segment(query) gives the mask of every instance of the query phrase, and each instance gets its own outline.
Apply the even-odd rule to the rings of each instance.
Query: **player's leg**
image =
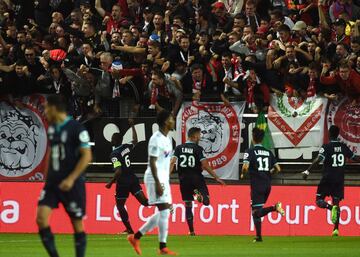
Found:
[[[162,255],[177,255],[176,253],[167,248],[167,243],[168,231],[169,223],[170,209],[171,205],[167,203],[161,203],[163,204],[158,204],[156,205],[159,211],[160,216],[159,217],[159,221],[158,225],[159,229],[159,236],[158,234],[159,242],[159,253]]]
[[[69,192],[64,192],[60,195],[60,199],[67,213],[71,220],[74,232],[74,236],[76,257],[84,257],[85,255],[86,246],[87,242],[86,235],[83,224],[83,220],[82,220],[86,213],[86,198],[85,183],[83,179],[79,178],[79,179],[75,181],[74,185]]]
[[[138,202],[144,206],[148,206],[148,200],[145,195],[141,187],[139,180],[136,176],[137,175],[133,174],[132,179],[131,188],[131,192],[137,200]]]
[[[251,187],[251,198],[252,216],[256,232],[256,237],[253,242],[261,242],[262,240],[261,227],[261,210],[264,205],[265,201],[265,197],[264,192],[261,191],[255,187]]]
[[[39,230],[39,234],[42,242],[44,246],[50,257],[59,257],[55,244],[54,236],[50,228],[49,223],[49,219],[51,215],[53,208],[57,208],[58,204],[58,199],[53,191],[49,189],[44,188],[41,193],[38,205],[37,213],[36,218],[36,222]]]
[[[193,196],[194,188],[190,180],[183,177],[180,181],[180,190],[182,198],[185,204],[185,209],[186,219],[189,229],[189,235],[195,235],[193,223],[193,215],[192,208]]]
[[[331,210],[333,206],[331,205],[325,201],[325,197],[330,194],[329,190],[329,186],[327,182],[323,179],[322,179],[319,184],[317,189],[316,198],[316,205],[320,208]]]
[[[49,206],[43,205],[39,205],[37,211],[36,221],[38,226],[39,232],[40,237],[43,244],[50,257],[59,257],[55,244],[54,236],[50,228],[49,223],[49,219],[51,215],[52,211],[52,210]]]
[[[275,205],[267,207],[263,207],[258,210],[257,212],[258,216],[262,217],[266,215],[271,212],[277,211],[279,213],[283,216],[285,215],[285,213],[283,209],[282,210],[281,202],[277,202]],[[266,190],[264,194],[264,202],[265,204],[270,194],[271,190],[271,186],[269,186]]]
[[[195,184],[196,182],[196,187],[198,191],[202,196],[202,203],[206,206],[210,205],[210,202],[209,191],[204,178],[202,177],[200,177],[196,179]]]
[[[339,234],[338,229],[339,229],[340,211],[340,205],[339,207],[340,201],[341,199],[339,197],[335,196],[333,196],[332,199],[333,206],[332,211],[332,221],[334,225],[333,235],[336,236],[340,235]]]
[[[123,223],[126,228],[126,231],[124,231],[125,233],[132,234],[134,233],[130,223],[129,220],[129,216],[127,211],[125,207],[125,205],[127,198],[118,198],[118,196],[116,196],[116,205],[120,215],[121,219]]]
[[[82,218],[71,218],[72,225],[74,230],[74,237],[75,245],[76,257],[84,257],[85,255],[86,246],[87,242],[86,238],[86,234],[84,230],[83,222]]]

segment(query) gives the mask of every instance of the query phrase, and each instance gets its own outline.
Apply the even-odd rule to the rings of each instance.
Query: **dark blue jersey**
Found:
[[[355,154],[350,150],[348,146],[341,142],[337,141],[331,141],[331,142],[322,146],[319,151],[319,156],[322,161],[323,159],[323,177],[332,180],[344,179],[344,175],[346,162],[347,159],[351,159],[355,157]]]
[[[113,165],[113,168],[116,169],[120,166],[123,174],[130,172],[131,172],[131,166],[130,153],[134,146],[133,144],[123,144],[118,147],[115,148],[112,152],[110,156],[111,161]]]
[[[184,144],[182,144],[176,147],[173,156],[177,158],[177,169],[179,173],[179,177],[181,178],[185,176],[202,176],[202,168],[201,161],[206,159],[203,148],[197,144],[192,142],[187,142]]]
[[[270,184],[271,180],[271,175],[270,171],[276,163],[276,159],[271,151],[265,148],[261,145],[256,145],[245,151],[243,163],[249,163],[249,172],[251,185],[262,185],[266,183]]]
[[[50,158],[49,169],[47,179],[47,183],[54,184],[60,183],[63,179],[67,177],[74,169],[78,162],[80,158],[80,148],[89,148],[89,135],[83,125],[67,116],[67,118],[63,123],[49,126],[48,131],[48,136],[50,143],[51,152],[50,153]]]

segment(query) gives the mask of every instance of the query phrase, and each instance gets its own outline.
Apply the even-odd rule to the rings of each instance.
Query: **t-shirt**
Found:
[[[68,116],[63,123],[49,126],[48,131],[48,139],[49,137],[51,151],[50,156],[50,162],[47,180],[47,184],[58,184],[71,173],[77,164],[80,158],[80,148],[90,148],[89,143],[89,135],[86,129],[77,121],[73,120]]]
[[[123,174],[127,173],[132,172],[131,166],[130,153],[134,146],[131,144],[123,144],[118,147],[115,148],[112,152],[110,156],[113,167],[115,171],[117,168],[121,167],[122,173]]]
[[[323,177],[327,179],[338,181],[338,180],[343,181],[344,177],[345,168],[346,162],[346,158],[351,159],[355,157],[355,155],[344,143],[337,141],[331,141],[331,142],[322,146],[319,151],[319,157],[324,161],[323,166]]]
[[[185,177],[202,176],[202,168],[201,161],[206,159],[203,148],[197,144],[192,142],[187,142],[184,144],[182,144],[176,147],[173,156],[177,158],[177,168],[179,175],[180,180]]]
[[[277,162],[272,152],[262,146],[258,144],[251,148],[247,150],[244,155],[243,163],[249,163],[249,167],[250,181],[252,186],[260,185],[266,185],[271,183],[271,175],[270,170],[274,167]]]
[[[170,162],[173,150],[171,137],[169,135],[165,136],[160,131],[156,131],[151,137],[149,141],[148,149],[148,153],[149,157],[148,166],[145,172],[144,179],[147,182],[155,182],[151,171],[150,164],[150,157],[157,157],[156,165],[157,169],[157,175],[161,183],[167,182],[167,184],[169,180],[170,168]]]

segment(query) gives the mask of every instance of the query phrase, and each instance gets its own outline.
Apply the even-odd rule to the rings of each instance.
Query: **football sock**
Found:
[[[208,206],[210,204],[210,200],[208,195],[204,194],[203,195],[203,202],[202,200],[203,205]]]
[[[130,224],[129,219],[128,213],[127,210],[126,210],[124,205],[122,205],[118,204],[117,207],[121,218],[123,223],[124,224],[126,228],[129,233],[133,233],[133,230]]]
[[[340,213],[340,208],[338,208],[337,213],[337,220],[334,225],[334,230],[339,228]]]
[[[316,202],[317,206],[321,208],[325,208],[331,210],[333,206],[328,203],[323,199],[317,199]]]
[[[189,229],[189,231],[193,232],[194,231],[193,220],[193,216],[192,207],[185,207],[186,209],[185,211],[186,215],[186,219]]]
[[[255,226],[256,232],[256,236],[259,238],[261,238],[261,219],[259,216],[258,218],[256,214],[253,214],[253,221]]]
[[[74,236],[75,241],[76,257],[83,257],[85,256],[86,244],[86,236],[85,232],[81,232],[79,233],[75,233]]]
[[[160,250],[164,248],[166,248],[166,243],[160,242],[159,246]]]
[[[264,216],[268,214],[270,212],[272,212],[276,210],[275,206],[270,206],[272,207],[267,207],[256,210],[257,214],[257,215],[259,218]]]
[[[165,209],[165,210],[160,211],[160,216],[158,226],[159,224],[159,242],[165,243],[167,242],[168,230],[169,221],[170,211],[169,209]]]
[[[42,242],[50,257],[59,257],[58,253],[56,249],[54,237],[53,233],[51,231],[50,227],[48,227],[39,230],[39,234]]]
[[[147,221],[139,230],[139,231],[141,234],[142,235],[146,234],[149,230],[150,231],[157,226],[158,226],[160,216],[160,212],[157,212],[153,214]],[[136,238],[140,235],[136,235],[139,233],[136,233],[135,236],[136,240],[137,239],[140,239],[141,235],[139,238]]]

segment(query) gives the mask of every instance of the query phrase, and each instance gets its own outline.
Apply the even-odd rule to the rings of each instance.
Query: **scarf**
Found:
[[[316,86],[315,88],[316,81],[314,79],[310,79],[309,84],[307,90],[307,97],[312,97],[316,95]]]
[[[167,84],[162,85],[157,87],[153,85],[152,84],[151,95],[151,106],[155,106],[156,102],[157,104],[157,99],[159,95],[161,95],[167,98],[170,98],[170,94],[166,85]]]
[[[112,98],[116,98],[120,97],[120,89],[119,80],[117,79],[115,79],[113,90],[112,94]]]

